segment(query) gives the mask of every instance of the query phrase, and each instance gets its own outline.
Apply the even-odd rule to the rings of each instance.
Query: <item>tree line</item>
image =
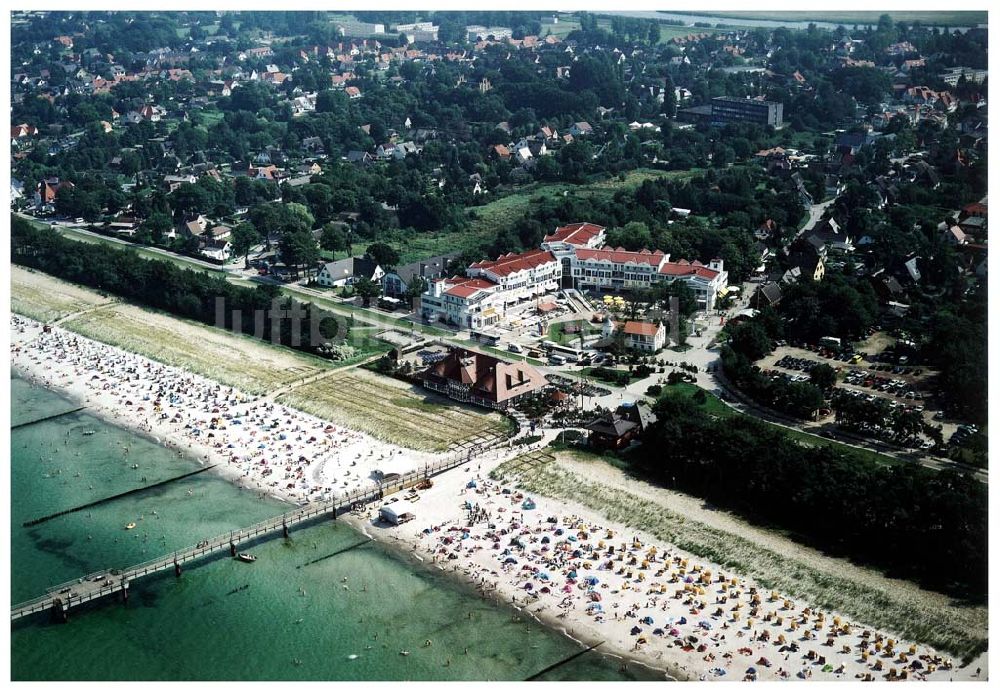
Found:
[[[133,301],[180,317],[239,332],[323,357],[332,357],[331,342],[338,341],[338,320],[314,306],[282,295],[275,285],[261,285],[250,288],[231,284],[222,276],[178,267],[170,261],[142,258],[132,250],[115,250],[102,245],[73,241],[47,230],[38,229],[24,219],[11,215],[12,262]],[[299,313],[301,318],[296,335],[294,322],[290,317],[272,321],[272,308]],[[317,321],[319,336],[310,340],[313,319]],[[225,310],[219,311],[216,302],[220,299]],[[265,320],[255,320],[259,310]]]
[[[648,429],[631,462],[655,480],[672,485],[725,508],[788,531],[820,549],[872,565],[893,575],[957,597],[983,601],[987,587],[987,487],[969,475],[952,469],[936,471],[914,464],[878,465],[853,452],[837,450],[830,446],[806,447],[777,428],[743,415],[721,419],[706,416],[692,398],[667,389],[653,408],[658,418]]]

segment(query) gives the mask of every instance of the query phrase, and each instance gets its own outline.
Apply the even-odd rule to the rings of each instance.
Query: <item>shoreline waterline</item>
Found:
[[[633,533],[632,529],[619,526],[615,523],[609,523],[597,514],[589,511],[581,513],[581,508],[548,498],[540,498],[537,513],[528,513],[530,519],[521,510],[518,499],[517,504],[513,506],[508,503],[511,499],[500,495],[500,489],[497,484],[487,481],[490,471],[503,462],[505,458],[517,453],[515,450],[494,450],[478,457],[463,471],[467,473],[465,477],[457,469],[453,471],[436,478],[432,489],[420,495],[426,497],[424,501],[417,504],[421,524],[428,523],[423,530],[414,537],[410,537],[413,528],[409,525],[405,525],[401,528],[388,528],[371,523],[371,517],[365,518],[360,516],[346,515],[347,524],[367,538],[377,538],[380,545],[394,547],[393,554],[406,563],[414,571],[419,570],[427,574],[454,573],[455,577],[450,581],[462,589],[475,590],[480,593],[477,598],[488,604],[492,595],[497,607],[502,603],[516,611],[530,614],[533,620],[544,625],[545,629],[559,638],[569,638],[575,641],[583,642],[585,647],[592,643],[601,642],[601,655],[613,656],[623,661],[638,662],[651,669],[660,672],[664,671],[665,656],[682,661],[684,665],[677,662],[669,662],[677,668],[670,668],[665,671],[667,675],[679,679],[686,679],[701,678],[708,675],[707,671],[711,664],[705,665],[700,660],[707,662],[714,661],[715,654],[724,655],[729,659],[735,653],[734,648],[745,645],[739,649],[740,653],[746,650],[750,651],[746,656],[752,663],[757,654],[764,654],[773,659],[779,659],[776,655],[778,650],[777,645],[769,645],[766,641],[762,643],[758,642],[757,631],[751,639],[750,632],[750,625],[753,621],[740,620],[739,614],[731,618],[727,616],[720,619],[722,609],[718,609],[718,614],[709,614],[710,607],[705,604],[698,606],[689,606],[687,601],[682,607],[681,602],[682,597],[657,596],[650,598],[654,593],[649,583],[640,586],[643,578],[634,581],[630,570],[627,581],[622,570],[618,572],[619,577],[606,571],[604,564],[598,557],[597,547],[593,548],[581,546],[585,551],[585,555],[575,562],[587,561],[591,552],[595,555],[589,560],[596,560],[602,563],[592,569],[603,576],[602,580],[612,584],[600,586],[609,590],[606,594],[616,595],[621,590],[620,597],[609,597],[609,602],[618,599],[636,599],[641,601],[640,597],[647,600],[645,613],[649,613],[650,602],[652,602],[653,611],[648,625],[653,623],[653,616],[658,624],[662,618],[667,618],[666,627],[672,631],[677,629],[672,625],[676,622],[681,626],[687,623],[687,619],[691,619],[692,625],[684,626],[684,635],[691,633],[693,638],[693,623],[700,612],[704,610],[703,621],[699,622],[698,628],[702,628],[701,623],[707,623],[710,619],[714,625],[705,626],[705,634],[698,630],[698,634],[703,640],[696,653],[693,648],[685,643],[677,645],[677,639],[672,645],[670,639],[662,640],[654,639],[652,644],[646,645],[645,637],[641,638],[644,643],[634,643],[637,630],[641,632],[641,628],[633,626],[630,639],[629,634],[629,628],[642,614],[626,613],[624,618],[619,618],[617,612],[613,621],[609,618],[606,622],[602,619],[594,619],[591,612],[584,615],[580,598],[586,596],[580,589],[584,585],[577,585],[575,589],[570,589],[571,584],[568,580],[561,592],[572,592],[572,599],[568,595],[562,604],[555,603],[559,596],[555,594],[544,594],[540,595],[518,591],[523,588],[516,576],[504,569],[499,563],[502,557],[496,555],[496,551],[499,547],[500,538],[492,538],[496,532],[491,524],[489,531],[485,530],[482,520],[462,519],[465,512],[458,509],[463,504],[470,508],[466,499],[461,497],[465,492],[467,488],[473,488],[468,496],[477,501],[476,507],[479,508],[479,501],[483,501],[501,513],[506,511],[500,507],[506,505],[510,511],[516,511],[518,515],[523,516],[524,527],[508,538],[520,535],[525,537],[525,541],[537,542],[543,533],[551,533],[559,527],[557,534],[568,531],[576,534],[578,530],[586,526],[588,532],[601,536],[605,530],[600,527],[606,527],[609,533],[614,526],[614,532],[620,536],[637,535],[644,535],[641,542],[637,539],[633,539],[633,549],[639,551],[638,555],[645,555],[645,546],[654,545],[661,542],[651,542],[644,532]],[[60,377],[69,381],[73,380],[73,368],[64,366],[61,372],[54,366],[62,361],[76,365],[77,379],[81,379],[90,374],[95,373],[87,383],[95,380],[96,384],[83,386],[85,391],[87,387],[95,391],[101,389],[103,383],[103,390],[114,393],[119,386],[128,393],[145,392],[146,390],[135,390],[136,386],[128,384],[136,379],[129,375],[116,379],[117,375],[113,364],[102,369],[95,364],[92,371],[88,371],[86,366],[80,371],[80,363],[86,359],[76,359],[68,358],[63,354],[52,354],[51,363],[43,364],[41,357],[45,353],[43,348],[39,346],[38,357],[33,361],[36,365],[35,371],[27,370],[36,377],[33,381],[37,385],[61,394],[64,390],[60,385]],[[460,557],[448,555],[446,559],[440,556],[442,547],[435,543],[444,540],[444,545],[455,542],[457,548],[461,543],[462,539],[467,538],[468,532],[465,537],[460,537],[455,533],[461,534],[461,526],[468,526],[473,534],[482,532],[490,536],[489,543],[497,542],[492,553],[486,546],[471,546],[467,544],[458,550],[466,553],[466,559],[473,558],[473,560],[462,563],[458,561],[451,563],[449,562]],[[723,587],[717,579],[711,579],[704,583],[704,572],[700,578],[694,575],[688,576],[692,578],[691,582],[698,578],[698,594],[706,595],[706,591],[701,591],[701,583],[710,592],[735,592],[735,599],[739,599],[740,594],[749,589],[751,595],[754,582],[741,577],[737,583],[737,577],[732,577],[732,588],[728,583]],[[105,414],[102,419],[107,420],[109,424],[125,428],[121,425],[123,417],[128,423],[136,423],[136,415],[134,409],[122,408],[116,409],[112,406],[108,406],[108,402],[114,402],[114,395],[110,394],[103,398],[102,406],[94,407],[96,416],[98,412]],[[687,569],[687,559],[682,559],[684,554],[671,547],[670,551],[664,550],[662,557],[653,555],[654,570],[658,567],[662,568],[657,576],[676,567],[675,563],[682,562],[685,569]],[[80,353],[86,353],[87,343],[92,341],[78,336],[73,333],[67,333],[73,335],[73,339],[64,343],[55,338],[45,343],[58,348],[64,348],[69,347],[69,351],[76,355],[78,346],[76,338],[83,340],[79,345]],[[789,606],[789,600],[785,599],[786,607],[780,608],[781,600],[772,593],[772,597],[769,602],[778,600],[776,606],[764,606],[763,609],[772,608],[786,613],[781,614],[784,618],[797,620],[803,617],[794,615],[796,608],[793,604]],[[212,401],[207,404],[204,397],[200,399],[196,397],[191,399],[191,404],[181,401],[178,407],[187,406],[188,416],[196,412],[211,409]],[[110,354],[114,359],[123,360],[126,364],[136,362],[128,357],[120,357],[122,350],[100,344],[101,351],[91,350],[90,355],[94,357],[104,353]],[[553,588],[557,588],[561,582],[560,572],[565,574],[569,566],[563,561],[558,561],[548,569],[556,575],[555,582],[551,583]],[[481,577],[489,576],[490,570],[497,580],[493,586],[493,592],[483,589],[477,589],[477,579],[480,586],[485,584]],[[743,661],[744,657],[740,656],[731,664],[725,664],[733,671],[733,675],[739,676],[742,669],[747,664],[736,664]],[[510,515],[497,516],[497,525],[503,529],[497,530],[502,534],[507,532],[506,526],[501,520],[510,520]],[[175,382],[176,376],[173,369],[166,374],[167,392],[170,392],[170,383]],[[148,440],[151,438],[159,443],[156,435],[148,435],[152,432],[140,427],[138,431]],[[708,575],[719,575],[720,569],[707,561]],[[807,663],[805,667],[799,670],[800,675],[808,672],[808,676],[812,676],[814,664]],[[828,678],[833,679],[837,672],[823,676],[827,671],[825,667],[822,673],[817,667],[816,673],[821,675],[816,678]],[[847,673],[848,677],[860,669],[859,676],[866,671],[866,667],[855,666]],[[857,636],[848,636],[839,642],[837,646],[849,643],[853,643]],[[163,440],[169,442],[172,437],[172,432],[168,429],[162,432]],[[235,390],[230,388],[228,393],[223,393],[225,397],[232,397],[235,402],[239,393],[234,394]],[[556,519],[548,520],[543,523],[540,519],[548,515],[557,518],[576,518],[557,521]],[[51,378],[42,378],[40,383],[38,377],[40,373],[50,373],[56,374]],[[487,537],[475,536],[468,542],[472,544],[479,540],[486,541]],[[128,416],[120,417],[113,415],[117,411],[124,413],[132,413],[131,420]],[[623,542],[621,551],[622,557],[615,560],[627,559],[629,555],[625,554],[625,546]],[[628,611],[638,612],[643,611],[643,607],[638,604]],[[693,570],[701,571],[697,564],[706,562],[696,558]],[[532,558],[530,562],[546,563],[546,558]],[[834,619],[835,623],[841,623],[841,617],[831,613],[829,616]],[[731,636],[728,642],[723,636],[721,641],[716,638],[724,633]],[[666,595],[667,591],[665,586],[654,594]],[[158,365],[155,370],[150,371],[154,375],[163,372]],[[476,491],[474,480],[479,480],[482,488]],[[821,618],[815,630],[820,631],[824,625]],[[938,660],[932,650],[927,656],[938,662]],[[949,664],[941,670],[941,674],[945,674],[951,668]],[[215,389],[210,392],[218,392],[223,387],[215,383]],[[26,354],[24,358],[28,363],[32,358],[32,354]],[[703,600],[695,596],[698,602],[708,602],[710,595]],[[189,442],[189,449],[196,449],[200,447]],[[861,630],[864,625],[847,623]],[[207,457],[212,460],[213,451],[209,448]],[[585,563],[581,569],[591,570],[590,565]],[[194,378],[182,380],[182,384],[192,382]],[[778,677],[787,678],[787,676],[781,676],[783,669],[777,671]],[[103,362],[101,358],[95,358],[94,364]],[[838,625],[837,633],[831,635],[838,637],[841,629]],[[792,673],[796,664],[788,663],[793,669],[786,673]],[[955,671],[956,675],[967,674],[967,672]],[[178,449],[164,443],[165,447],[169,449]],[[676,570],[670,573],[672,578],[676,578]],[[774,675],[770,672],[761,672],[769,677]],[[539,546],[548,542],[549,538],[545,538]],[[725,672],[721,674],[710,674],[714,676],[726,676]],[[559,618],[568,616],[567,620],[561,622]],[[402,536],[401,531],[407,531],[407,537]],[[566,600],[577,603],[568,606]],[[819,647],[819,643],[815,644],[809,643],[813,647]],[[236,473],[235,478],[245,479]],[[477,470],[468,474],[474,466]],[[653,635],[663,636],[662,632],[658,634],[654,632]],[[185,449],[181,448],[179,454],[183,454]],[[677,579],[670,579],[669,582],[677,582]],[[660,599],[661,609],[656,603]],[[254,425],[261,425],[265,422],[258,422]],[[467,480],[471,486],[464,486]],[[767,619],[760,626],[765,627]],[[235,481],[231,476],[227,481]],[[527,510],[535,510],[534,505]],[[749,624],[745,627],[741,624],[745,622]],[[788,655],[784,655],[784,660],[788,660]],[[847,667],[846,662],[840,669]],[[216,442],[218,447],[224,444]],[[433,567],[438,567],[437,571],[433,571]],[[563,612],[557,615],[561,607]],[[695,614],[696,616],[689,615],[681,617],[686,614]],[[499,506],[492,505],[499,501]],[[586,538],[581,531],[581,538]],[[610,606],[617,608],[617,603]],[[753,658],[749,655],[755,651]],[[69,392],[73,392],[72,388],[68,388]],[[285,413],[291,410],[283,409]],[[292,424],[292,418],[287,423]],[[720,668],[716,665],[713,670]],[[512,602],[508,604],[508,597]],[[716,597],[716,604],[720,603]],[[744,638],[742,642],[737,638]],[[248,423],[255,424],[254,420]],[[469,481],[471,476],[475,479]],[[469,575],[468,579],[462,578]],[[669,579],[664,577],[664,582]],[[522,600],[522,595],[527,598]],[[708,656],[713,656],[711,661]],[[119,400],[123,397],[119,394]],[[300,420],[292,416],[296,421]],[[550,527],[545,523],[551,523]],[[512,582],[511,577],[516,578]],[[777,624],[780,625],[780,617]],[[795,634],[796,640],[799,634]],[[801,678],[807,678],[804,674]],[[689,581],[684,579],[685,584]],[[791,631],[796,629],[792,626]],[[175,418],[180,416],[179,412]],[[220,472],[226,468],[222,467]],[[761,656],[762,660],[767,658]],[[703,646],[710,649],[703,649]],[[449,553],[446,549],[444,553]],[[624,604],[622,608],[627,608]],[[676,648],[671,651],[671,647]],[[544,554],[535,554],[541,556]]]

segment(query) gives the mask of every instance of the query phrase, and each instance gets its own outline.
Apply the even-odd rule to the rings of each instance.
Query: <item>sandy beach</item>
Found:
[[[376,470],[417,468],[435,459],[434,455],[395,446],[276,403],[87,338],[52,326],[46,333],[38,322],[15,315],[12,319],[12,366],[28,379],[58,391],[86,406],[89,410],[201,461],[240,485],[294,503],[317,501],[374,483]]]
[[[522,612],[524,622],[541,621],[588,646],[601,643],[600,650],[621,658],[624,667],[636,662],[662,671],[665,677],[692,680],[986,680],[985,654],[963,669],[943,654],[766,589],[753,582],[574,504],[537,496],[525,497],[512,482],[493,481],[489,472],[524,449],[499,448],[436,478],[415,504],[416,520],[395,528],[379,522],[375,509],[345,519],[371,536],[476,586],[487,600],[510,604]],[[30,380],[64,393],[94,412],[204,462],[241,486],[295,503],[315,501],[372,483],[377,469],[417,469],[437,456],[398,447],[292,409],[78,335],[15,315],[11,318],[13,367]]]
[[[486,599],[512,605],[530,618],[562,631],[588,646],[602,642],[599,650],[621,658],[624,667],[636,662],[664,672],[664,676],[681,680],[793,680],[852,681],[921,680],[931,681],[986,680],[986,654],[962,669],[949,656],[771,591],[625,526],[608,522],[580,507],[548,498],[522,495],[512,484],[490,480],[489,472],[511,455],[495,450],[473,466],[434,478],[434,487],[421,493],[416,521],[394,528],[379,522],[373,513],[348,520],[377,539],[391,538],[400,549],[423,561],[474,583]]]

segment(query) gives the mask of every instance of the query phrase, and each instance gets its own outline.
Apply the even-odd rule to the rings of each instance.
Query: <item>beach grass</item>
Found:
[[[512,483],[527,492],[585,506],[611,521],[644,531],[687,552],[754,580],[764,587],[856,619],[867,625],[887,629],[899,636],[929,645],[959,657],[970,658],[986,649],[987,612],[985,607],[955,605],[944,600],[922,598],[918,589],[897,589],[867,578],[859,570],[852,576],[852,566],[845,560],[843,572],[826,571],[742,536],[694,520],[672,510],[667,502],[658,502],[619,487],[582,478],[553,455],[539,451],[519,456],[497,467],[490,476]]]
[[[361,369],[351,369],[336,372],[310,383],[295,387],[278,397],[279,402],[344,426],[365,432],[380,440],[408,448],[429,451],[444,451],[467,439],[477,436],[505,436],[509,428],[500,414],[479,410],[443,399],[430,393],[421,392],[413,386]]]
[[[75,313],[112,302],[112,298],[92,290],[66,282],[61,281],[40,272],[11,264],[11,311],[45,323],[53,322]]]
[[[247,336],[185,320],[129,304],[117,304],[97,309],[68,320],[63,326],[86,337],[110,344],[171,366],[175,366],[252,394],[263,394],[331,367],[328,362],[284,347],[264,343]]]

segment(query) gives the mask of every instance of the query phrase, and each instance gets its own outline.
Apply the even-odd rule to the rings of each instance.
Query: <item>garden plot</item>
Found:
[[[909,582],[888,578],[880,573],[800,545],[783,535],[758,528],[729,514],[708,509],[700,499],[638,481],[593,454],[537,451],[519,456],[498,466],[490,475],[531,493],[581,505],[611,521],[646,531],[680,549],[756,580],[763,586],[815,604],[962,657],[974,655],[986,647],[987,609],[983,606],[957,604],[945,595],[924,590]]]
[[[327,363],[317,358],[227,331],[184,320],[128,304],[116,304],[97,309],[67,321],[62,327],[88,337],[194,373],[253,394],[265,394],[279,387],[299,380],[329,367]]]
[[[96,292],[56,278],[38,271],[11,265],[11,311],[43,322],[50,323],[77,312],[112,302],[111,298]]]
[[[371,435],[387,442],[419,450],[442,451],[450,448],[463,449],[477,446],[507,435],[509,426],[501,415],[458,404],[418,390],[413,386],[365,371],[352,368],[295,388],[279,397],[278,401],[319,417]]]

